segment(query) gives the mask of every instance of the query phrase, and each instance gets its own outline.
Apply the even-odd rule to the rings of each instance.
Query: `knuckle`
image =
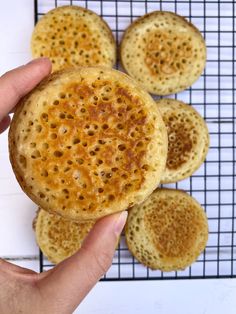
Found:
[[[112,263],[113,254],[112,254],[104,249],[104,250],[95,251],[93,250],[89,247],[85,245],[80,248],[84,251],[87,256],[89,255],[89,258],[91,262],[91,267],[89,268],[88,275],[91,281],[96,281],[100,279],[100,277],[104,275],[107,271],[111,265]]]
[[[10,69],[9,71],[7,71],[3,74],[0,76],[0,78],[4,78],[10,74],[11,73]]]
[[[103,252],[98,252],[100,253],[94,256],[96,263],[98,269],[101,274],[101,275],[105,274],[110,267],[112,263],[112,260],[113,256],[107,252],[105,251],[101,251]]]

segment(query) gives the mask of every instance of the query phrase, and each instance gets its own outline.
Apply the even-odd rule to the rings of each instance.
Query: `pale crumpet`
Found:
[[[83,66],[103,66],[112,67],[116,60],[116,47],[114,38],[109,27],[103,19],[95,13],[87,9],[77,6],[62,6],[50,11],[41,18],[36,25],[31,38],[31,49],[33,57],[47,57],[51,60],[53,71],[60,70],[65,68]]]
[[[80,249],[83,242],[89,232],[93,226],[95,222],[93,221],[81,222],[81,223],[73,221],[67,220],[58,215],[51,214],[46,211],[40,208],[39,210],[33,224],[35,230],[37,243],[43,253],[51,262],[56,264],[71,256]]]
[[[204,39],[198,29],[184,18],[173,13],[162,11],[155,11],[139,18],[133,23],[128,28],[125,32],[121,44],[120,53],[123,66],[127,73],[137,80],[148,92],[158,95],[166,95],[176,93],[185,89],[192,85],[200,76],[205,66],[206,60],[206,48]]]

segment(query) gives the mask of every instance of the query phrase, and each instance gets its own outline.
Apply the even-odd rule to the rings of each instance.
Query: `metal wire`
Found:
[[[153,271],[139,264],[130,254],[125,244],[123,234],[110,269],[102,280],[134,280],[216,278],[229,278],[236,277],[236,240],[235,193],[235,165],[236,153],[235,140],[236,136],[235,121],[235,94],[236,90],[235,71],[235,5],[234,1],[174,0],[159,1],[151,0],[117,0],[113,1],[105,0],[87,0],[83,1],[71,0],[35,0],[35,23],[44,14],[55,7],[63,5],[79,5],[92,10],[103,17],[111,27],[118,45],[125,28],[136,18],[146,13],[156,10],[171,11],[184,16],[198,27],[206,41],[208,49],[208,57],[206,69],[200,78],[192,87],[181,93],[172,97],[182,100],[194,106],[207,122],[211,139],[211,147],[207,159],[202,167],[191,177],[183,181],[167,186],[186,190],[200,202],[206,211],[209,223],[209,240],[206,249],[192,266],[182,271],[167,273],[159,271]],[[40,251],[40,272],[52,267]],[[119,59],[115,67],[119,69]]]

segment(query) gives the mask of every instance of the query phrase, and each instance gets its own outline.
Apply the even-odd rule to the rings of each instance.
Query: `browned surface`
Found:
[[[163,98],[163,99],[157,101],[157,106],[161,113],[162,117],[167,129],[168,137],[168,151],[166,168],[161,181],[164,183],[176,182],[190,176],[199,168],[206,158],[209,146],[209,134],[207,126],[204,120],[199,113],[195,110],[193,106],[184,103],[176,99]]]
[[[188,115],[183,113],[179,113],[179,116],[174,116],[176,115],[170,112],[165,114],[163,114],[163,119],[167,128],[168,136],[168,154],[166,167],[171,170],[176,170],[181,167],[184,163],[188,162],[189,157],[189,153],[193,150],[197,142],[197,134],[191,131],[194,129],[194,125],[192,121],[188,119]]]
[[[139,90],[134,87],[126,77],[115,71],[96,68],[81,69],[76,71],[68,71],[68,76],[74,79],[67,79],[67,73],[55,73],[39,86],[35,92],[25,98],[19,110],[15,114],[9,136],[11,161],[18,180],[24,190],[37,204],[47,210],[57,212],[66,217],[80,220],[85,217],[89,219],[97,218],[111,212],[126,209],[134,204],[136,195],[140,195],[138,201],[143,198],[147,190],[153,189],[160,179],[166,160],[166,132],[164,124],[154,102],[147,94],[139,94]],[[151,180],[147,186],[146,181],[150,174]],[[113,74],[116,79],[109,79]],[[151,111],[148,106],[154,106]],[[156,154],[152,153],[151,148]]]
[[[133,97],[129,95],[129,90],[102,80],[94,81],[95,89],[85,83],[67,85],[62,88],[58,98],[52,103],[47,104],[38,122],[32,120],[36,130],[40,126],[34,137],[34,142],[31,143],[32,149],[31,157],[32,169],[32,177],[38,182],[43,181],[46,189],[51,191],[60,189],[62,193],[58,197],[58,203],[63,203],[65,207],[71,207],[70,201],[76,199],[78,206],[90,211],[96,210],[104,204],[112,202],[115,198],[119,199],[124,192],[130,189],[138,190],[144,179],[144,174],[142,168],[142,161],[148,141],[144,139],[146,137],[145,129],[150,126],[145,123],[147,113],[134,107]],[[40,198],[45,197],[44,193],[40,193]],[[132,172],[132,182],[129,181]],[[123,105],[118,105],[120,100]],[[61,190],[62,185],[66,188]]]
[[[190,252],[192,247],[194,246],[199,233],[200,233],[203,226],[204,221],[196,210],[195,206],[187,199],[181,201],[179,197],[175,197],[171,198],[168,194],[166,196],[156,202],[152,211],[146,214],[145,219],[145,223],[151,235],[152,240],[158,251],[161,256],[170,258],[177,257],[179,258],[184,257]]]

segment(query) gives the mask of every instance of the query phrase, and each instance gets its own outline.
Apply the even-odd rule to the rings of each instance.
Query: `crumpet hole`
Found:
[[[55,151],[54,154],[55,157],[62,157],[63,156],[63,152],[59,151]]]

